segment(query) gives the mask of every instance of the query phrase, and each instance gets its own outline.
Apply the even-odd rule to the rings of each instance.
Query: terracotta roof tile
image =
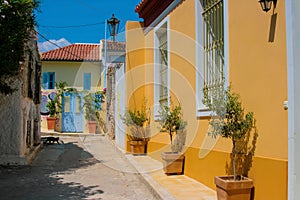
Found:
[[[42,55],[42,60],[45,61],[99,61],[101,60],[100,55],[100,44],[72,44],[68,46],[46,52],[45,51]]]

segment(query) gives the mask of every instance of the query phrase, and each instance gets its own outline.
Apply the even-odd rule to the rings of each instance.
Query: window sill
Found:
[[[212,114],[212,112],[208,109],[198,109],[196,115],[197,113],[197,118],[210,118]]]

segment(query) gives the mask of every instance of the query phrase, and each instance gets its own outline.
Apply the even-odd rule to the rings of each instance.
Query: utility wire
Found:
[[[43,25],[39,25],[40,27],[49,28],[77,28],[84,27],[93,26],[101,24],[105,24],[105,22],[98,22],[100,23],[87,24],[77,25],[63,26],[51,26]]]
[[[39,35],[44,39],[50,43],[54,45],[64,51],[82,60],[83,60],[83,58],[65,49],[53,42],[48,39],[43,35],[37,31],[36,31],[38,35]]]

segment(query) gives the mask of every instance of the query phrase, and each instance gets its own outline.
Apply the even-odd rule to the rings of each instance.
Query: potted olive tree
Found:
[[[183,115],[181,106],[180,104],[176,106],[162,106],[160,110],[160,118],[161,132],[167,132],[169,135],[171,146],[171,152],[162,152],[161,156],[164,164],[164,170],[166,174],[183,174],[184,168],[184,160],[185,158],[184,153],[182,153],[186,138],[186,128],[187,122],[183,120]]]
[[[129,141],[130,148],[132,153],[137,154],[143,154],[147,153],[147,146],[150,136],[150,122],[149,109],[147,109],[146,105],[146,101],[144,101],[139,110],[137,109],[127,109],[124,116],[121,118],[123,122],[126,126],[128,126],[130,131],[126,134]]]
[[[203,88],[204,95],[203,102],[210,110],[212,114],[210,122],[211,129],[208,134],[214,137],[219,136],[230,139],[232,143],[231,158],[231,163],[227,165],[227,172],[233,175],[221,176],[216,176],[214,180],[217,188],[217,195],[219,200],[224,200],[228,199],[233,200],[249,200],[251,196],[251,190],[253,186],[253,182],[252,179],[247,178],[248,172],[252,164],[252,157],[254,154],[256,141],[258,136],[256,127],[255,126],[255,120],[253,112],[249,112],[245,114],[239,95],[231,91],[230,87],[226,89],[222,86],[209,92],[208,88]],[[248,146],[250,139],[250,134],[253,133],[252,146]],[[233,169],[228,169],[230,165]]]
[[[84,102],[83,106],[85,109],[85,119],[87,120],[88,128],[89,133],[96,133],[97,122],[97,118],[96,113],[98,109],[99,111],[99,102],[100,100],[96,98],[94,94],[92,93],[88,93],[88,94],[84,96]]]

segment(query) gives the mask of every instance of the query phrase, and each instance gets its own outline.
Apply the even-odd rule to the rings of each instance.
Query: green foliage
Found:
[[[65,81],[63,82],[55,83],[56,93],[56,95],[52,99],[49,94],[48,97],[51,100],[47,103],[46,107],[48,108],[49,114],[52,118],[53,117],[62,112],[62,105],[61,100],[65,92],[69,92],[76,93],[77,95],[77,90],[74,88],[65,88],[67,87],[67,83]]]
[[[61,112],[62,105],[61,104],[58,94],[57,94],[53,97],[52,98],[49,94],[48,97],[51,100],[49,101],[48,102],[46,106],[48,109],[50,117],[54,117]]]
[[[233,170],[235,178],[236,176],[236,167],[237,159],[240,155],[238,154],[243,154],[244,156],[251,155],[251,160],[255,149],[255,145],[257,137],[257,133],[255,125],[255,120],[253,112],[249,112],[245,114],[242,105],[239,95],[231,91],[230,87],[226,89],[224,87],[220,87],[210,91],[206,88],[203,89],[204,94],[203,103],[211,110],[212,114],[210,122],[211,130],[207,133],[215,137],[219,136],[231,139],[233,145],[232,150],[231,156],[233,163]],[[252,150],[247,148],[248,142],[249,142],[250,132],[255,128],[255,134],[253,138]],[[240,162],[240,165],[244,165],[245,162]],[[248,158],[248,163],[250,162]]]
[[[233,142],[244,137],[253,127],[254,123],[254,116],[253,112],[248,112],[245,116],[243,107],[242,109],[242,104],[239,95],[235,93],[231,92],[230,87],[226,90],[221,87],[210,96],[208,95],[207,90],[204,92],[204,98],[203,103],[211,110],[213,115],[210,124],[212,128],[209,134],[215,137],[219,135],[225,138],[229,138],[233,140]]]
[[[130,127],[130,132],[131,133],[127,134],[129,140],[134,141],[144,140],[148,140],[149,136],[149,132],[148,127],[150,123],[149,109],[148,109],[146,105],[146,101],[144,100],[143,104],[141,106],[140,110],[135,109],[133,110],[128,109],[125,113],[125,115],[121,117],[123,123],[129,127]]]
[[[187,124],[187,122],[183,120],[183,115],[181,106],[180,104],[176,106],[170,106],[172,107],[166,106],[161,106],[161,108],[159,112],[160,116],[160,120],[161,132],[165,132],[169,133],[171,145],[173,144],[173,136],[175,133],[176,135],[178,130],[181,130],[185,128]]]
[[[143,105],[141,110],[135,110],[137,109],[131,110],[127,110],[124,116],[125,117],[122,117],[123,122],[128,126],[132,125],[135,126],[143,127],[149,120],[149,118],[147,114],[146,108]]]
[[[20,69],[20,62],[24,61],[25,49],[27,41],[33,36],[35,23],[35,19],[34,10],[38,7],[39,3],[37,0],[0,0],[0,65],[0,92],[6,94],[13,92],[15,88],[4,81],[8,76],[12,76],[17,75]]]
[[[83,105],[85,109],[85,119],[89,121],[96,121],[97,118],[96,113],[100,108],[98,107],[99,99],[95,98],[95,95],[92,93],[88,93],[88,94],[84,96],[84,103]]]

